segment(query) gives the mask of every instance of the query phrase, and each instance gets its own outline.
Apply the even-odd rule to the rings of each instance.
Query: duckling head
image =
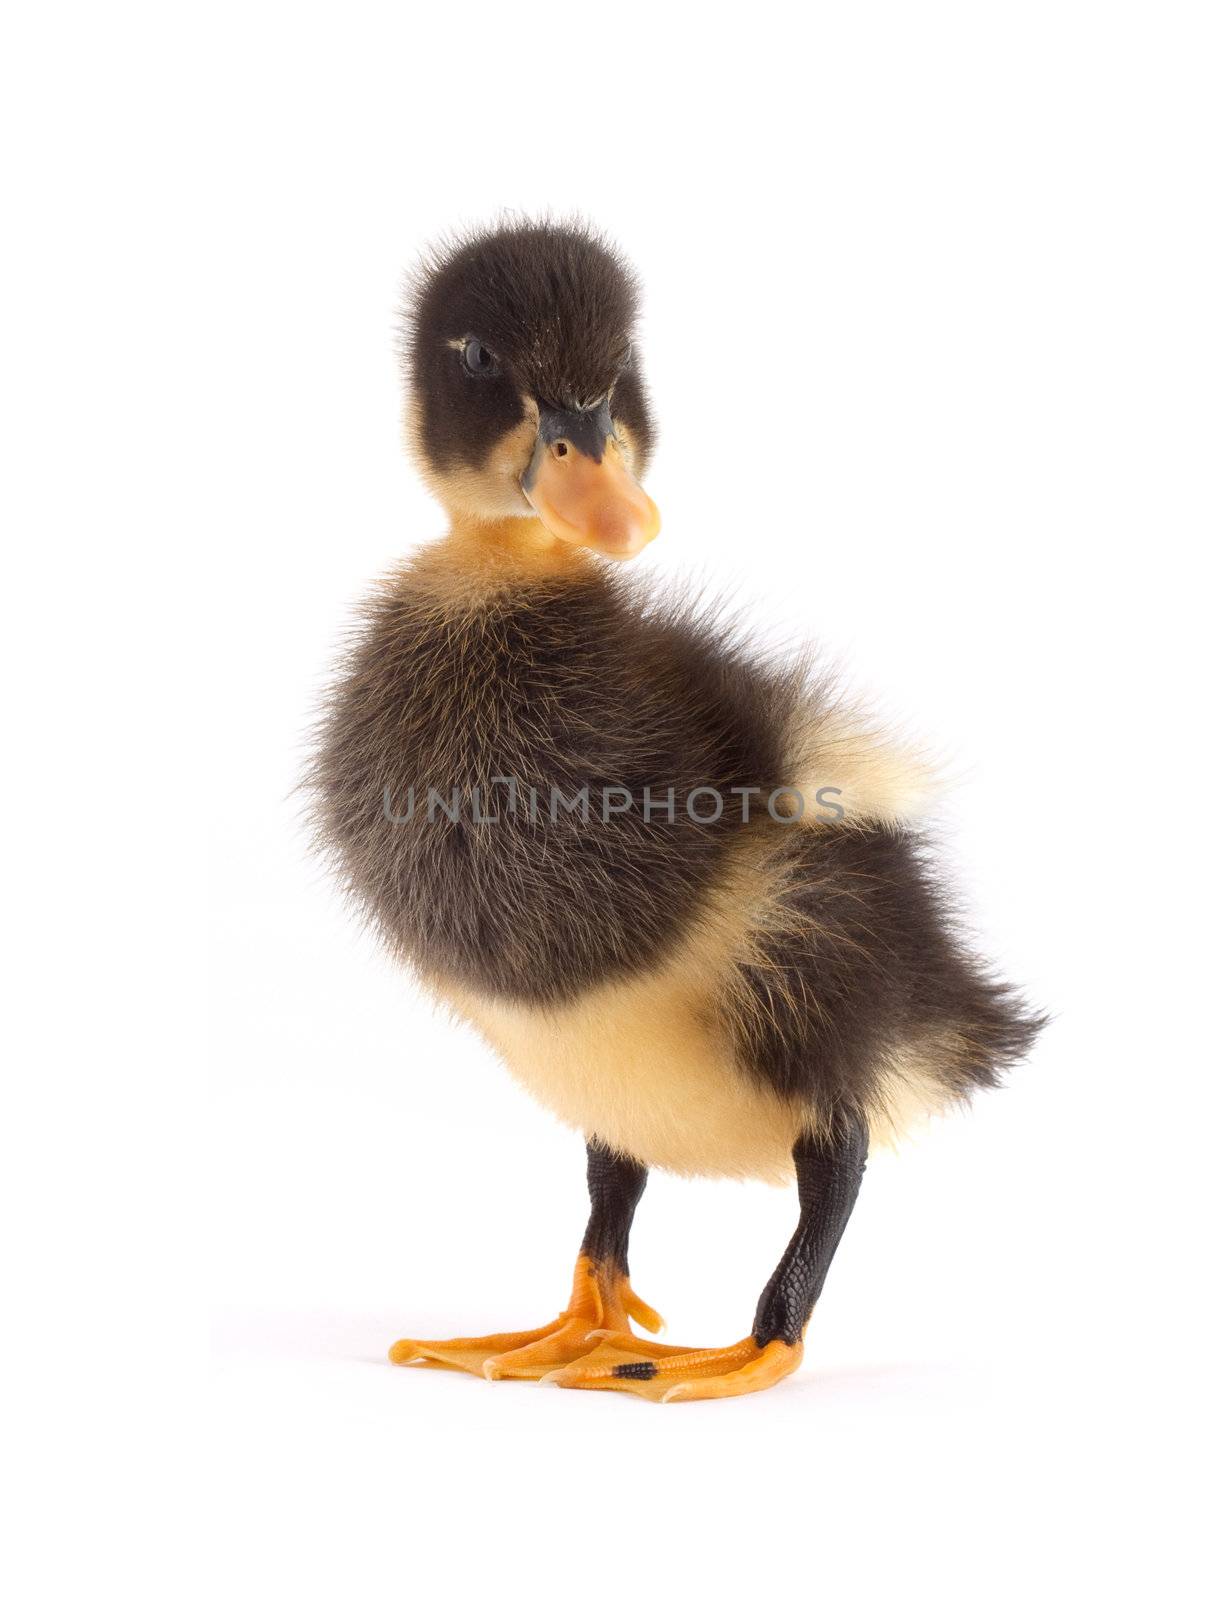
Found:
[[[408,439],[426,482],[455,519],[493,523],[516,517],[538,518],[554,537],[620,561],[636,556],[659,530],[659,512],[638,482],[649,456],[653,433],[634,339],[638,292],[630,269],[607,242],[582,223],[523,222],[459,237],[433,249],[409,288],[405,344]]]

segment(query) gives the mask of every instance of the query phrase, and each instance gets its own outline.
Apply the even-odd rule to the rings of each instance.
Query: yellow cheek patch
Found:
[[[442,469],[430,463],[421,441],[417,403],[410,401],[404,416],[404,441],[429,492],[456,518],[494,520],[512,517],[532,518],[533,512],[520,487],[520,479],[529,463],[537,433],[536,422],[527,417],[498,440],[484,462],[477,467],[461,466]]]

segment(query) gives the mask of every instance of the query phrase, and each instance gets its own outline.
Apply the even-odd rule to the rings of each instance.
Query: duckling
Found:
[[[962,1102],[1026,1053],[1042,1020],[965,949],[917,816],[925,779],[914,759],[855,719],[805,665],[768,660],[699,607],[651,591],[622,570],[659,532],[659,512],[642,486],[654,432],[636,339],[637,282],[616,249],[584,223],[522,222],[467,234],[433,249],[409,289],[404,347],[408,439],[423,477],[449,517],[446,537],[422,547],[369,598],[326,703],[309,778],[317,838],[359,910],[432,995],[479,1032],[523,1086],[586,1139],[590,1211],[567,1308],[535,1329],[470,1338],[402,1338],[391,1361],[679,1401],[747,1394],[774,1384],[800,1365],[807,1326],[857,1196],[870,1144],[890,1142],[917,1118]],[[741,1341],[720,1349],[656,1342],[661,1320],[631,1287],[627,1247],[634,1214],[652,1167],[690,1176],[796,1182],[800,1219]]]

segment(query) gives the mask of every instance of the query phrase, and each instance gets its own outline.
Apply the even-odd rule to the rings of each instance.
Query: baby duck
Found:
[[[639,588],[620,570],[659,533],[659,512],[641,485],[654,436],[635,338],[637,287],[620,255],[587,226],[519,222],[466,236],[435,250],[412,282],[405,345],[408,435],[422,473],[450,519],[447,537],[422,548],[373,593],[329,696],[310,776],[317,836],[350,895],[387,945],[455,1015],[473,1025],[531,1094],[586,1137],[591,1209],[566,1310],[536,1329],[469,1339],[400,1339],[390,1360],[678,1401],[743,1394],[770,1386],[799,1366],[807,1325],[856,1198],[870,1142],[888,1142],[915,1118],[961,1102],[1026,1052],[1041,1021],[964,949],[915,817],[923,781],[916,762],[856,721],[806,668],[764,660],[698,610]],[[651,1167],[686,1175],[797,1181],[800,1220],[741,1341],[725,1348],[674,1347],[635,1335],[662,1327],[628,1279],[628,1233]]]

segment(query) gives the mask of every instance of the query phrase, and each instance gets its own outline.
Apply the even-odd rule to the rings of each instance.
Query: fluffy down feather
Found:
[[[928,777],[906,751],[869,733],[804,663],[767,665],[715,615],[683,602],[652,603],[615,573],[590,564],[551,573],[506,559],[481,567],[449,542],[427,548],[381,586],[355,629],[323,717],[309,780],[317,838],[363,915],[439,996],[479,1027],[527,1085],[567,1120],[645,1162],[684,1171],[783,1176],[795,1131],[824,1124],[841,1107],[860,1108],[879,1137],[988,1083],[1027,1046],[1039,1023],[968,955],[913,823]],[[767,812],[766,796],[797,787],[807,798],[800,822]],[[600,813],[605,790],[631,794],[631,808]],[[589,817],[549,804],[589,792]],[[822,789],[837,789],[841,818],[813,801]],[[751,820],[743,823],[741,791],[753,791]]]

